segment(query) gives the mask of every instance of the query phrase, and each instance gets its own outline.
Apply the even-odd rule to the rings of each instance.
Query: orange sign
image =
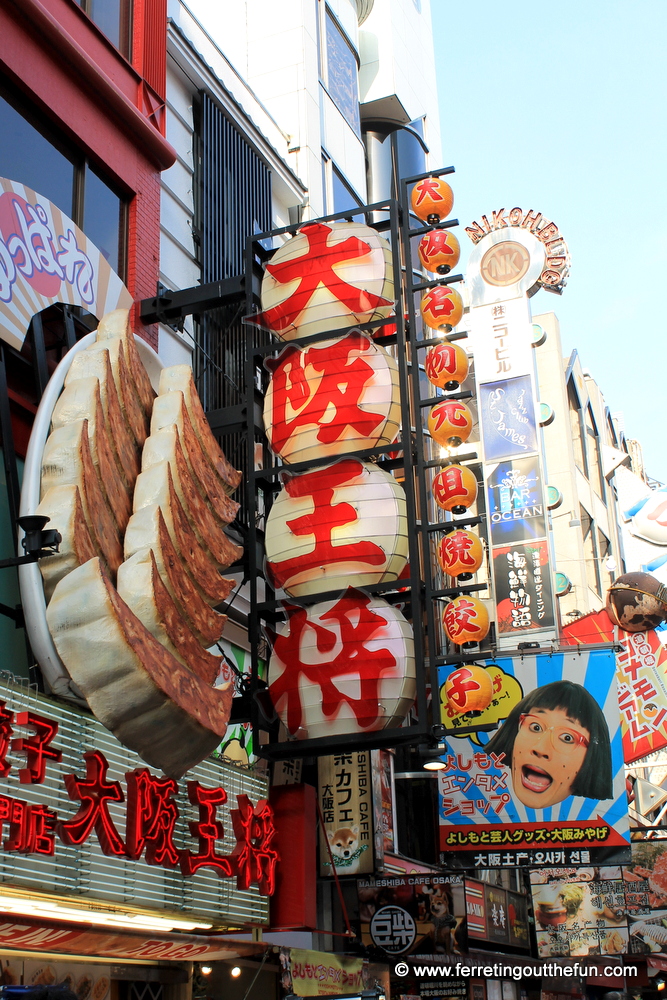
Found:
[[[655,631],[629,633],[615,629],[605,610],[588,615],[565,627],[562,642],[566,644],[602,642],[617,642],[623,648],[616,656],[617,678],[624,758],[628,764],[667,746],[667,649],[660,641]]]

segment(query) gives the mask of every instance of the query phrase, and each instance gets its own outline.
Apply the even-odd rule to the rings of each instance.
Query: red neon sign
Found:
[[[139,860],[143,854],[148,864],[171,868],[180,867],[183,875],[188,876],[205,867],[214,869],[222,877],[236,877],[238,888],[244,890],[257,883],[261,895],[272,895],[275,888],[275,869],[280,855],[270,846],[275,834],[273,811],[265,799],[253,806],[247,795],[237,795],[238,809],[230,811],[236,844],[230,855],[216,852],[216,842],[224,838],[224,829],[217,817],[217,808],[227,803],[227,793],[223,787],[206,788],[195,781],[188,782],[188,797],[199,809],[199,819],[190,823],[190,832],[198,841],[198,851],[177,849],[173,837],[179,810],[173,798],[179,790],[176,780],[153,775],[147,768],[138,768],[125,774],[127,795],[119,782],[107,779],[108,763],[101,750],[85,752],[86,777],[70,774],[63,776],[69,798],[80,803],[78,811],[70,819],[61,819],[48,806],[0,795],[0,840],[5,851],[32,854],[54,855],[56,836],[67,845],[82,845],[94,831],[105,855]],[[32,736],[12,739],[14,715],[0,700],[0,776],[8,776],[12,765],[5,760],[9,749],[26,755],[26,767],[19,770],[19,781],[24,784],[41,784],[45,780],[47,761],[61,762],[62,753],[50,745],[58,730],[57,723],[31,712],[16,714],[15,723],[35,730]],[[109,803],[126,803],[126,833],[124,842],[109,811]]]

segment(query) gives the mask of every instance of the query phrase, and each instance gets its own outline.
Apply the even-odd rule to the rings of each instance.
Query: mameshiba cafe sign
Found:
[[[0,817],[3,871],[9,880],[77,894],[172,909],[185,906],[195,912],[220,917],[221,882],[230,884],[225,896],[224,917],[232,922],[267,922],[267,897],[273,893],[278,855],[272,844],[275,830],[266,781],[229,765],[205,762],[190,770],[182,782],[156,774],[90,717],[15,686],[0,683]],[[165,878],[164,868],[183,878]]]

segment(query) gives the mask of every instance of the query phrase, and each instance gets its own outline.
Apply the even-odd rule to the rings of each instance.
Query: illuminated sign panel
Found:
[[[545,281],[550,265],[545,256],[548,251],[544,240],[556,238],[557,230],[551,222],[539,230],[540,216],[514,209],[508,214],[494,213],[492,225],[483,217],[484,227],[475,224],[466,231],[476,245],[469,263],[468,282],[471,291],[470,338],[474,357],[489,526],[490,554],[496,609],[496,630],[499,649],[513,649],[526,637],[547,642],[556,637],[556,620],[545,496],[546,488],[540,450],[539,417],[533,349],[534,337],[528,299]]]
[[[153,907],[157,909],[182,909],[233,923],[268,922],[268,895],[272,890],[277,856],[272,846],[273,826],[266,781],[231,766],[205,761],[189,771],[181,783],[152,773],[137,756],[123,747],[93,718],[20,687],[0,682],[0,819],[3,824],[3,869],[8,882],[37,889]]]

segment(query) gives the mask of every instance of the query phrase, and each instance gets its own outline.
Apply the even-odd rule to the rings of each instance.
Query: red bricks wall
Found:
[[[132,327],[135,333],[143,337],[156,349],[158,345],[158,324],[147,326],[142,323],[139,317],[141,299],[155,297],[159,273],[160,225],[160,185],[159,174],[145,162],[138,167],[136,194],[129,205],[127,264],[127,285],[135,300],[132,315]]]

